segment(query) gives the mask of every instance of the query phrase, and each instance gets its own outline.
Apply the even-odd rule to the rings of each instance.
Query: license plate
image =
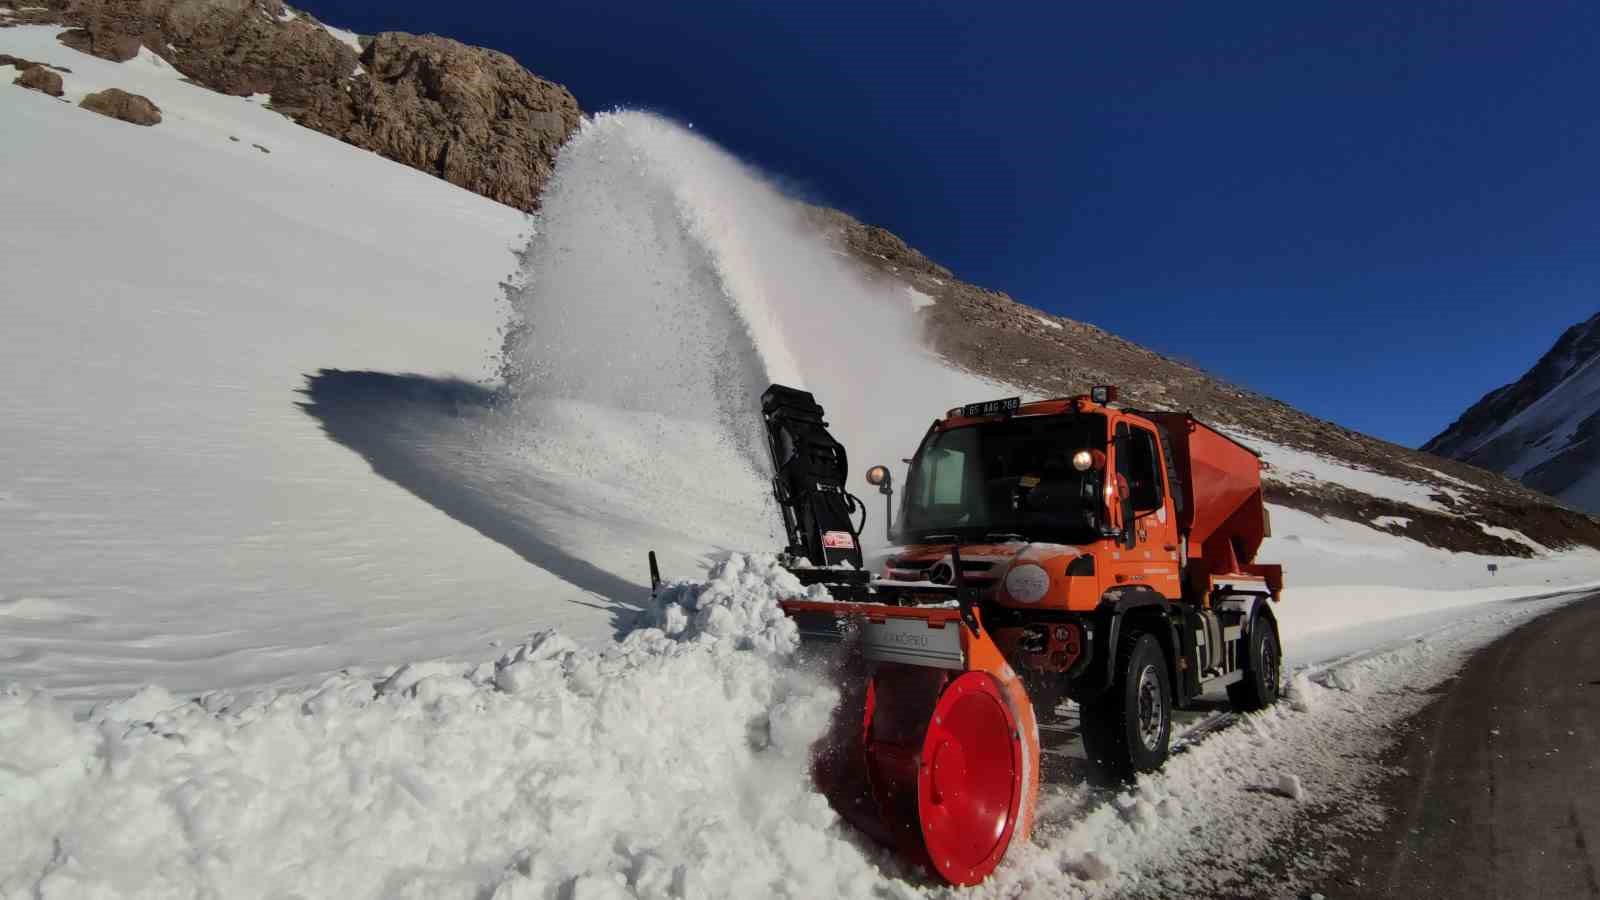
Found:
[[[962,417],[986,416],[1001,414],[1008,414],[1016,411],[1020,406],[1020,397],[1012,397],[1003,399],[967,404],[962,409]]]

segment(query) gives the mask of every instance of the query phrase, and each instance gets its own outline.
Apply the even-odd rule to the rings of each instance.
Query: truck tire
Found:
[[[1114,779],[1131,780],[1137,773],[1154,771],[1164,763],[1168,755],[1172,721],[1172,694],[1167,662],[1160,644],[1154,635],[1135,631],[1123,636],[1119,644],[1115,678],[1111,686],[1098,697],[1082,705],[1081,722],[1086,755],[1104,774]]]
[[[1262,710],[1276,702],[1280,694],[1282,654],[1275,625],[1269,617],[1259,616],[1253,621],[1248,641],[1248,656],[1243,679],[1227,687],[1230,703],[1237,712],[1250,712]]]

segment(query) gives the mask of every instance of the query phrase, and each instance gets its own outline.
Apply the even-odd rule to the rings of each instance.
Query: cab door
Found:
[[[1124,420],[1116,424],[1114,447],[1115,492],[1123,538],[1112,551],[1111,570],[1114,584],[1144,584],[1172,599],[1182,597],[1176,519],[1173,510],[1160,441],[1155,431],[1140,422]]]

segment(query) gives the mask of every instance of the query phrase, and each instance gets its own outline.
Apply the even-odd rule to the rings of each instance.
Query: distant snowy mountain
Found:
[[[1590,512],[1600,512],[1600,317],[1599,313],[1565,331],[1555,344],[1521,379],[1488,393],[1442,433],[1428,442],[1421,449],[1510,475],[1535,488]]]

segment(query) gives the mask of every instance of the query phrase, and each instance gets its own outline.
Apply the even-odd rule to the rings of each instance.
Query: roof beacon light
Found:
[[[1104,405],[1114,402],[1118,400],[1119,394],[1117,387],[1106,385],[1098,385],[1092,387],[1090,393],[1091,400],[1097,404]]]

